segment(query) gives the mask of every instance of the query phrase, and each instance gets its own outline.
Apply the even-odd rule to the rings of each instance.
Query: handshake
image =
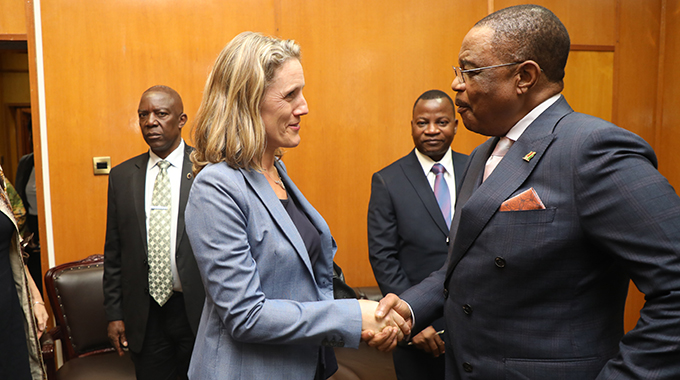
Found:
[[[397,343],[410,335],[412,324],[412,318],[410,309],[407,303],[394,294],[388,294],[379,303],[374,301],[366,300],[359,300],[362,316],[362,327],[361,340],[366,342],[370,346],[376,348],[381,351],[387,352],[391,351],[396,347]]]

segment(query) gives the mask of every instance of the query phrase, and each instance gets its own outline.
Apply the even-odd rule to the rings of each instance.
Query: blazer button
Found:
[[[473,368],[473,367],[470,363],[466,362],[464,364],[463,362],[463,367],[464,371],[469,373],[472,372]]]
[[[494,261],[495,261],[495,265],[499,268],[504,268],[506,265],[506,261],[501,257],[496,257]]]
[[[444,288],[443,293],[445,299],[447,299],[449,295],[449,292],[447,288]]]
[[[446,244],[448,247],[450,240],[449,236],[448,235],[446,238]]]
[[[145,294],[149,294],[149,289],[150,288],[146,287],[144,289]]]
[[[472,308],[469,304],[465,304],[464,306],[463,304],[463,310],[465,314],[469,315],[471,314],[473,309]]]

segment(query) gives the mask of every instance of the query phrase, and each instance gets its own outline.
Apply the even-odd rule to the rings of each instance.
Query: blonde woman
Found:
[[[410,328],[395,312],[382,320],[374,319],[375,302],[351,299],[333,300],[332,267],[336,246],[326,222],[304,197],[287,174],[281,160],[281,148],[295,148],[300,142],[301,117],[308,113],[308,106],[302,93],[305,83],[298,45],[293,41],[267,37],[248,31],[235,37],[220,54],[208,79],[194,130],[195,152],[191,155],[196,175],[186,210],[187,229],[206,290],[206,299],[189,373],[190,379],[326,379],[337,369],[332,347],[357,347],[361,339],[381,341],[383,349],[393,348],[398,335],[409,332]]]

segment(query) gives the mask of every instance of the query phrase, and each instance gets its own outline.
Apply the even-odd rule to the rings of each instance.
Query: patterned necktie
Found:
[[[493,171],[502,159],[514,142],[514,141],[506,137],[502,137],[498,142],[492,154],[487,161],[485,168],[483,180],[484,182],[487,178]]]
[[[168,161],[162,160],[158,162],[159,172],[155,180],[149,222],[148,254],[149,270],[149,293],[161,307],[169,299],[173,292],[173,285],[170,256],[171,228],[171,191],[170,182],[167,170],[170,164]]]
[[[437,163],[433,165],[431,171],[436,174],[434,185],[434,193],[441,211],[448,227],[450,228],[451,218],[451,199],[449,189],[446,181],[444,177],[445,169],[441,164]]]

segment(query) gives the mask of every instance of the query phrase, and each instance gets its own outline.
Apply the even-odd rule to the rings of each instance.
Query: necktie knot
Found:
[[[432,166],[431,171],[437,175],[442,174],[446,172],[446,169],[439,163],[437,163]]]
[[[513,145],[514,141],[506,137],[502,137],[497,143],[496,147],[487,161],[483,177],[484,182],[487,178],[493,171],[508,151],[511,146]]]
[[[160,170],[163,171],[168,170],[166,169],[170,166],[170,162],[166,161],[167,160],[162,160],[157,163],[157,164]]]
[[[502,137],[498,142],[492,154],[492,156],[503,157],[507,152],[513,143],[513,140],[510,139],[506,137]]]

